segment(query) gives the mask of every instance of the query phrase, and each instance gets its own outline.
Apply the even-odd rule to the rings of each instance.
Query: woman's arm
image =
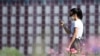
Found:
[[[65,27],[67,26],[65,26],[63,21],[60,21],[60,25],[63,27],[67,34],[70,34],[71,33],[69,29],[67,28]]]
[[[71,34],[70,30],[67,28],[66,27],[64,24],[63,27],[67,34]]]
[[[74,32],[70,43],[69,44],[68,48],[70,48],[73,42],[74,42],[77,35],[78,29],[76,26],[74,29]]]

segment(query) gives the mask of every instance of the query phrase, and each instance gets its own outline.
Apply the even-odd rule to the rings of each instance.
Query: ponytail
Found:
[[[82,20],[83,16],[82,12],[80,8],[72,8],[70,11],[70,16],[75,15],[73,14],[77,14],[78,18]]]

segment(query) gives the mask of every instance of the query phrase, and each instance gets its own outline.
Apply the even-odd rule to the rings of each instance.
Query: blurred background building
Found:
[[[68,35],[65,32],[59,25],[59,20],[63,19],[66,25],[66,26],[70,27],[70,20],[68,20],[68,11],[72,8],[76,7],[80,7],[82,9],[83,13],[84,31],[84,39],[89,38],[90,35],[94,35],[98,36],[100,33],[100,0],[0,0],[0,49],[7,46],[10,47],[14,47],[18,49],[21,53],[25,54],[25,56],[47,56],[47,53],[50,48],[54,48],[55,49],[60,53],[61,53],[62,46],[64,46],[66,44]]]

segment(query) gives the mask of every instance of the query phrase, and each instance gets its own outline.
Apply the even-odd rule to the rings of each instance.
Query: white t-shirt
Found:
[[[81,37],[82,39],[83,29],[83,24],[81,20],[79,19],[77,20],[72,22],[71,27],[71,38],[74,32],[74,28],[77,27],[78,29],[78,33],[76,38],[80,39]]]

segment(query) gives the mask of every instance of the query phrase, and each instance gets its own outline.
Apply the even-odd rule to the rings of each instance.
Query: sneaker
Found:
[[[77,53],[77,50],[73,48],[69,51],[74,54]]]

